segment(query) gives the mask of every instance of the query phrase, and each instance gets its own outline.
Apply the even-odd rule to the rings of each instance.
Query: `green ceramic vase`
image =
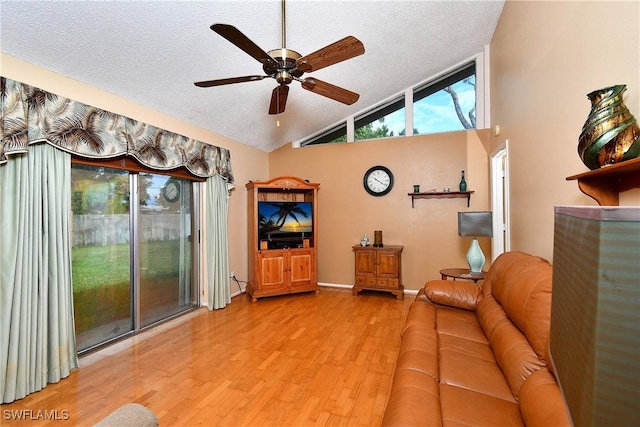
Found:
[[[640,129],[635,119],[623,102],[623,94],[626,89],[626,85],[617,85],[594,91],[587,95],[592,105],[590,113],[583,127],[579,138],[578,151],[580,158],[589,169],[595,169],[635,158],[640,155]]]

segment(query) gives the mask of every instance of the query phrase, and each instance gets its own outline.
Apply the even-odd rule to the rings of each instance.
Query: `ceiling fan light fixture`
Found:
[[[294,80],[301,82],[303,88],[319,95],[350,105],[358,100],[359,94],[314,78],[301,79],[302,75],[307,72],[315,71],[363,54],[365,50],[363,44],[353,36],[349,36],[302,57],[298,52],[286,48],[285,0],[282,0],[282,47],[266,52],[236,28],[227,24],[214,24],[209,28],[230,42],[261,63],[265,76],[249,76],[203,81],[193,83],[199,87],[209,87],[264,79],[268,77],[276,80],[279,84],[272,92],[269,110],[269,114],[280,114],[284,112],[289,89],[289,84]]]
[[[293,79],[292,75],[287,71],[285,70],[281,70],[276,73],[275,78],[278,83],[285,84],[290,84]]]

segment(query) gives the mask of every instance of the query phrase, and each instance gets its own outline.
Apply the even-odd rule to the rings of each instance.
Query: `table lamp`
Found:
[[[471,237],[473,238],[469,249],[467,253],[466,258],[470,268],[470,273],[481,273],[486,260],[478,242],[477,237],[492,237],[492,212],[488,211],[478,211],[476,212],[458,212],[458,234],[462,237]]]

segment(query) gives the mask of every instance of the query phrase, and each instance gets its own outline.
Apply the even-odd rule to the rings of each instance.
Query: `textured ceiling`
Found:
[[[360,100],[350,107],[303,89],[298,82],[292,82],[285,113],[275,116],[267,114],[272,90],[276,84],[272,79],[208,88],[197,88],[194,81],[262,74],[261,64],[210,29],[213,23],[225,23],[236,27],[265,51],[282,47],[281,0],[244,1],[19,1],[1,0],[0,5],[0,45],[2,52],[122,97],[253,147],[269,152],[291,141],[299,141],[387,99],[480,52],[491,41],[504,1],[373,1],[369,0],[333,1],[290,0],[286,2],[286,47],[305,55],[349,35],[357,37],[365,46],[366,54],[320,70],[309,75],[360,94]]]

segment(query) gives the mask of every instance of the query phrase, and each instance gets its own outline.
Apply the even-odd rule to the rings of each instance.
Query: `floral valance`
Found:
[[[1,76],[0,98],[1,103],[0,122],[1,131],[0,154],[0,164],[7,162],[9,155],[28,152],[29,144],[44,142],[81,157],[101,159],[123,156],[130,156],[149,168],[157,170],[171,170],[183,166],[196,176],[205,178],[218,174],[227,180],[228,186],[234,184],[229,150],[196,140],[57,95]]]

